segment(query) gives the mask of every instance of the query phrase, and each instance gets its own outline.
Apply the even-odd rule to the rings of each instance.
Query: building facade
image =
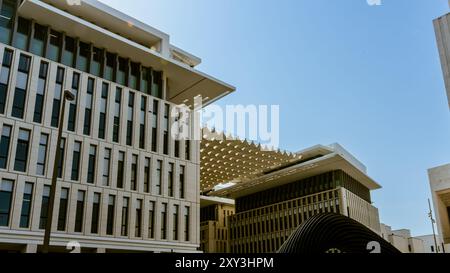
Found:
[[[439,52],[441,63],[447,95],[449,108],[450,108],[450,12],[434,20],[433,22],[436,35],[437,44]]]
[[[411,231],[407,229],[394,230],[389,226],[381,223],[381,235],[384,239],[390,243],[400,251],[403,253],[427,253],[425,247],[425,243],[421,238],[417,237],[411,237]]]
[[[49,190],[52,176],[59,120],[64,115],[63,141],[61,146],[62,158],[58,164],[58,181],[50,252],[64,252],[68,243],[74,241],[80,244],[82,252],[195,252],[199,246],[200,207],[199,190],[200,173],[199,142],[174,139],[172,135],[172,125],[176,120],[171,113],[182,103],[191,107],[195,96],[205,97],[205,104],[232,92],[235,88],[194,69],[200,59],[170,44],[169,36],[95,0],[80,1],[79,5],[69,5],[70,1],[44,0],[1,0],[0,5],[0,128],[2,135],[0,141],[0,251],[37,252],[40,248],[48,215]],[[67,106],[65,113],[60,113],[63,90],[70,90],[76,99]]]

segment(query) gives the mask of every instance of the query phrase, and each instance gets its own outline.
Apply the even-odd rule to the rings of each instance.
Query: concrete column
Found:
[[[37,253],[38,246],[35,244],[27,244],[22,251],[24,253],[29,253],[29,254],[33,253]]]
[[[104,248],[97,248],[96,251],[96,253],[101,254],[105,254],[106,253],[106,249]]]

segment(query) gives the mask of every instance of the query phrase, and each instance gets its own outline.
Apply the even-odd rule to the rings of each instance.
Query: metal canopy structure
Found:
[[[206,192],[212,190],[216,185],[227,183],[239,183],[253,179],[268,171],[300,161],[303,157],[297,154],[279,150],[272,150],[255,143],[225,135],[224,133],[220,133],[204,128],[203,131],[203,138],[200,152],[201,160],[201,191]]]

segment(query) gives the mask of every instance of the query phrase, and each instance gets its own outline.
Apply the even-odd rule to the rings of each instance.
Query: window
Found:
[[[51,126],[57,128],[59,125],[59,120],[61,103],[62,95],[63,84],[65,71],[64,68],[58,67],[56,80],[54,96],[52,113]]]
[[[9,226],[10,219],[11,213],[12,200],[13,196],[14,181],[5,179],[3,179],[0,183],[0,226],[3,227]]]
[[[155,203],[154,201],[150,201],[149,214],[149,224],[148,229],[149,227],[148,237],[152,239],[154,238],[154,234],[155,216]]]
[[[45,229],[47,224],[48,214],[49,203],[50,195],[50,186],[46,186],[48,185],[44,186],[43,191],[41,206],[40,221],[39,228],[41,229]]]
[[[150,158],[145,158],[144,173],[144,191],[145,193],[149,193],[150,191],[150,176],[151,178],[150,171]]]
[[[104,54],[103,50],[94,47],[93,50],[93,55],[90,69],[90,73],[96,76],[101,76],[101,68],[103,61],[103,54]]]
[[[175,121],[178,127],[177,129],[176,127],[176,132],[172,132],[176,134],[176,135],[174,143],[174,156],[177,158],[181,157],[180,156],[180,136],[181,126],[179,120],[180,122],[181,113],[179,108],[176,108],[176,112]]]
[[[14,170],[17,171],[22,172],[26,172],[27,166],[29,147],[30,135],[30,131],[22,129],[20,129],[19,132],[19,136],[17,145],[15,163]]]
[[[142,235],[142,231],[141,233],[142,227],[142,205],[143,201],[141,200],[137,200],[136,208],[135,223],[135,237],[141,237]]]
[[[174,177],[174,165],[173,163],[169,163],[168,178],[168,193],[170,197],[171,197],[175,196],[173,195]]]
[[[167,204],[165,203],[162,204],[161,213],[161,238],[162,240],[166,240],[167,238]]]
[[[166,155],[168,155],[169,151],[169,116],[170,106],[167,104],[165,104],[164,111],[163,133],[163,153]]]
[[[186,140],[185,143],[185,158],[186,160],[190,160],[190,140]]]
[[[150,86],[149,82],[151,82],[151,70],[150,68],[142,67],[141,74],[141,78],[140,91],[141,91],[147,94],[151,95],[151,89],[150,91],[151,86]]]
[[[77,101],[79,89],[80,79],[80,74],[76,73],[73,73],[72,88],[72,95],[73,93],[75,99],[74,100],[70,102],[69,112],[68,125],[68,131],[75,132],[76,122]]]
[[[128,83],[128,86],[133,89],[138,90],[139,90],[138,86],[139,72],[140,68],[139,64],[131,62],[130,66],[131,68],[130,75]]]
[[[10,142],[11,138],[11,133],[12,127],[7,125],[4,125],[2,130],[2,134],[0,142],[0,168],[2,169],[6,169],[9,157]]]
[[[126,138],[126,144],[130,146],[133,144],[133,125],[134,105],[134,100],[135,98],[134,93],[130,92],[129,94],[128,109],[127,129]]]
[[[152,125],[152,150],[153,152],[157,152],[157,150],[158,144],[157,146],[158,141],[157,132],[158,122],[159,102],[156,100],[154,100],[153,103],[153,109],[152,116],[153,114]]]
[[[137,155],[133,155],[132,157],[131,172],[131,181],[130,186],[131,184],[131,189],[132,191],[136,191],[137,189],[137,170],[138,166],[137,165],[138,157]]]
[[[48,145],[49,135],[45,134],[41,134],[39,146],[37,163],[37,167],[36,174],[39,175],[45,175],[46,165],[47,153],[47,149]]]
[[[153,78],[152,87],[152,96],[162,99],[162,73],[157,71],[153,71],[153,73],[152,80]]]
[[[107,231],[106,229],[107,235],[113,235],[114,228],[114,224],[115,206],[115,197],[114,195],[110,195],[108,201],[107,223]]]
[[[157,161],[156,178],[156,182],[157,194],[160,195],[162,194],[162,161],[160,160]]]
[[[31,26],[31,22],[25,18],[19,17],[17,23],[17,28],[16,32],[14,36],[14,41],[13,46],[22,50],[27,50],[28,48],[28,41],[29,39]]]
[[[12,110],[12,116],[16,118],[23,119],[24,115],[24,111],[25,103],[27,95],[27,90],[29,74],[31,59],[29,56],[21,55],[19,60],[19,64],[17,78]]]
[[[106,64],[104,73],[104,77],[105,79],[110,81],[114,81],[114,73],[116,65],[116,55],[108,52],[106,54]]]
[[[59,209],[58,218],[58,222],[57,227],[58,231],[65,231],[66,229],[67,215],[68,207],[69,189],[67,188],[62,188],[61,191]]]
[[[99,133],[98,137],[101,139],[105,139],[106,123],[107,110],[108,96],[109,85],[105,83],[102,86],[101,100],[100,105],[100,112],[99,129]]]
[[[179,222],[178,218],[179,212],[179,207],[178,205],[174,205],[173,222],[173,240],[178,240],[178,230]]]
[[[189,237],[190,229],[189,231],[190,221],[190,209],[189,207],[185,207],[184,218],[184,236],[185,241],[190,241],[190,235]]]
[[[125,86],[127,81],[128,67],[128,62],[126,59],[119,57],[118,60],[118,70],[116,76],[116,83],[120,84]]]
[[[79,52],[77,60],[77,69],[78,69],[85,72],[89,72],[89,64],[91,53],[91,46],[88,44],[81,42],[79,42]]]
[[[58,178],[62,178],[63,176],[63,170],[65,157],[65,153],[66,139],[64,138],[61,139],[60,154],[61,154],[60,161],[58,163]]]
[[[73,156],[72,161],[72,167],[71,180],[76,181],[78,181],[79,177],[79,170],[81,155],[81,142],[77,142],[77,140],[74,144]]]
[[[186,198],[185,197],[185,166],[180,166],[179,181],[179,197],[182,199]]]
[[[100,207],[101,199],[101,194],[99,193],[94,193],[93,204],[92,212],[91,231],[92,234],[98,234],[99,228]]]
[[[62,34],[53,30],[51,30],[50,35],[50,41],[48,45],[47,52],[47,58],[56,62],[59,62],[62,40]]]
[[[6,101],[8,90],[11,66],[12,64],[13,53],[11,50],[5,49],[0,76],[0,114],[4,114],[5,113],[5,109]],[[2,19],[0,16],[0,23]]]
[[[128,216],[129,198],[127,197],[126,196],[123,200],[122,215],[121,232],[121,236],[128,236]]]
[[[85,192],[83,191],[78,191],[77,200],[76,210],[75,221],[75,227],[74,231],[77,232],[82,232],[83,228],[84,207],[85,201]]]
[[[91,132],[92,109],[93,103],[93,95],[95,83],[95,79],[91,78],[88,79],[87,90],[86,98],[85,107],[86,105],[85,112],[83,134],[89,136],[90,136]]]
[[[109,186],[109,182],[111,163],[111,149],[106,148],[105,151],[104,157],[103,172],[103,183],[102,181],[103,186]]]
[[[34,114],[33,121],[37,123],[42,123],[43,111],[45,96],[46,83],[47,79],[48,69],[48,63],[44,62],[41,62],[40,66],[38,82],[37,89],[35,105],[34,110]]]
[[[74,59],[75,54],[77,45],[76,46],[77,43],[75,39],[68,36],[66,36],[65,39],[65,44],[62,56],[62,63],[67,66],[71,67],[75,67],[74,66],[75,57]]]
[[[4,43],[5,44],[9,44],[11,40],[12,28],[12,27],[14,20],[14,13],[15,15],[17,1],[13,0],[3,0],[2,3],[0,14],[0,42]]]
[[[145,149],[145,140],[146,122],[146,118],[147,98],[144,96],[142,96],[141,98],[141,102],[140,121],[140,129],[139,142],[139,146],[141,149]]]
[[[91,145],[89,151],[88,169],[87,178],[87,183],[94,184],[96,172],[95,173],[96,165],[96,161],[97,147],[93,145]]]
[[[119,152],[119,156],[117,174],[117,188],[122,189],[123,189],[124,177],[125,157],[125,153],[123,152]]]
[[[113,142],[119,143],[120,125],[121,109],[121,105],[122,89],[118,88],[116,89],[115,100],[115,111],[114,115],[113,134]]]
[[[36,23],[34,25],[34,33],[31,44],[30,48],[30,52],[34,54],[42,57],[44,54],[45,45],[47,37],[47,28],[43,26]]]

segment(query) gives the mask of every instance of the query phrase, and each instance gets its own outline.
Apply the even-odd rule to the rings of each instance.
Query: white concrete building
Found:
[[[411,231],[407,229],[394,230],[389,226],[382,223],[381,226],[381,236],[399,250],[403,253],[425,253],[424,242],[420,238],[412,237],[411,235]]]
[[[450,249],[444,249],[444,244],[441,236],[437,235],[436,236],[430,235],[426,235],[422,236],[416,236],[415,238],[422,240],[424,247],[424,251],[423,253],[433,254],[434,253],[449,253],[448,250]],[[436,241],[435,243],[435,239],[436,237]],[[436,246],[437,243],[437,248]]]
[[[434,20],[433,22],[436,34],[437,44],[439,51],[441,63],[447,94],[450,109],[450,13],[446,14]]]
[[[0,142],[0,251],[37,252],[43,241],[55,151],[62,92],[68,88],[77,98],[66,108],[63,138],[63,158],[59,163],[59,177],[54,215],[51,252],[65,251],[68,241],[80,242],[82,252],[120,252],[133,251],[156,252],[194,252],[199,248],[200,171],[199,142],[185,140],[174,140],[171,136],[171,125],[174,120],[168,113],[182,103],[192,106],[194,97],[202,95],[205,105],[233,91],[233,87],[195,69],[200,59],[172,45],[168,35],[95,0],[81,0],[79,5],[68,5],[70,1],[52,0],[1,0],[0,5]]]

